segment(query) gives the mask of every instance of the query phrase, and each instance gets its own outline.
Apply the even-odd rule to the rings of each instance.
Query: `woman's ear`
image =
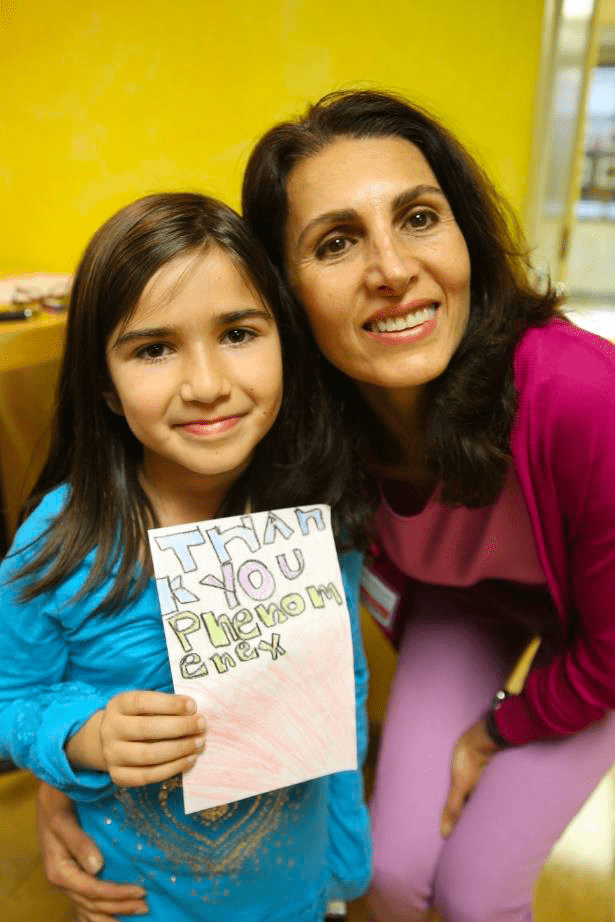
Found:
[[[109,409],[114,413],[122,416],[124,415],[122,405],[117,394],[113,388],[102,391],[102,396]]]

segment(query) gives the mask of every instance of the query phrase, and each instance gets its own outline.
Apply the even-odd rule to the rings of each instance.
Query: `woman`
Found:
[[[399,661],[385,723],[372,807],[375,864],[370,912],[378,922],[427,919],[433,907],[449,922],[521,922],[530,918],[533,884],[554,842],[615,759],[615,620],[610,602],[615,592],[615,350],[560,318],[555,293],[537,294],[528,282],[522,247],[494,190],[464,149],[428,115],[394,96],[367,91],[335,94],[322,100],[297,122],[278,125],[263,137],[251,155],[244,182],[244,213],[305,310],[350,427],[380,485],[382,500],[375,521],[373,572],[365,586],[399,641]],[[500,690],[517,655],[536,632],[542,639],[541,652],[520,695],[509,698]]]

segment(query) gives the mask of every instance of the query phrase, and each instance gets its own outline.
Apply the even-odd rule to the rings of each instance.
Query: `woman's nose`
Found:
[[[418,272],[418,263],[406,246],[392,234],[383,234],[373,240],[369,249],[366,277],[367,284],[372,288],[378,290],[387,289],[396,294],[404,292]]]
[[[197,353],[184,363],[180,385],[180,396],[186,402],[197,402],[205,404],[211,404],[230,393],[231,384],[224,363],[221,358],[212,351],[202,352]]]

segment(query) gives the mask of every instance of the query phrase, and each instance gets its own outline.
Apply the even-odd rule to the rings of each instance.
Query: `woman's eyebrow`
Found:
[[[352,209],[345,209],[343,210],[335,210],[319,215],[308,223],[301,232],[298,239],[298,245],[300,246],[305,237],[316,227],[320,225],[340,224],[351,223],[357,220],[358,214],[356,210]]]
[[[444,194],[440,187],[427,184],[422,184],[404,191],[394,198],[391,207],[394,213],[410,205],[420,197],[427,194],[436,194],[444,198]]]
[[[317,216],[306,225],[301,232],[298,239],[298,247],[302,244],[305,237],[315,228],[321,225],[329,225],[353,223],[360,217],[355,209],[331,210]],[[442,190],[437,186],[422,184],[403,191],[393,199],[391,206],[392,211],[396,212],[406,207],[418,198],[426,194],[436,194],[444,197]]]

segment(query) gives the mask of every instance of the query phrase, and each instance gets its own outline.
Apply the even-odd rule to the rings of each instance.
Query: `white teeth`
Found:
[[[368,329],[383,333],[401,331],[415,327],[425,322],[433,317],[436,312],[436,306],[429,306],[421,310],[409,312],[408,315],[388,318],[368,324]]]

